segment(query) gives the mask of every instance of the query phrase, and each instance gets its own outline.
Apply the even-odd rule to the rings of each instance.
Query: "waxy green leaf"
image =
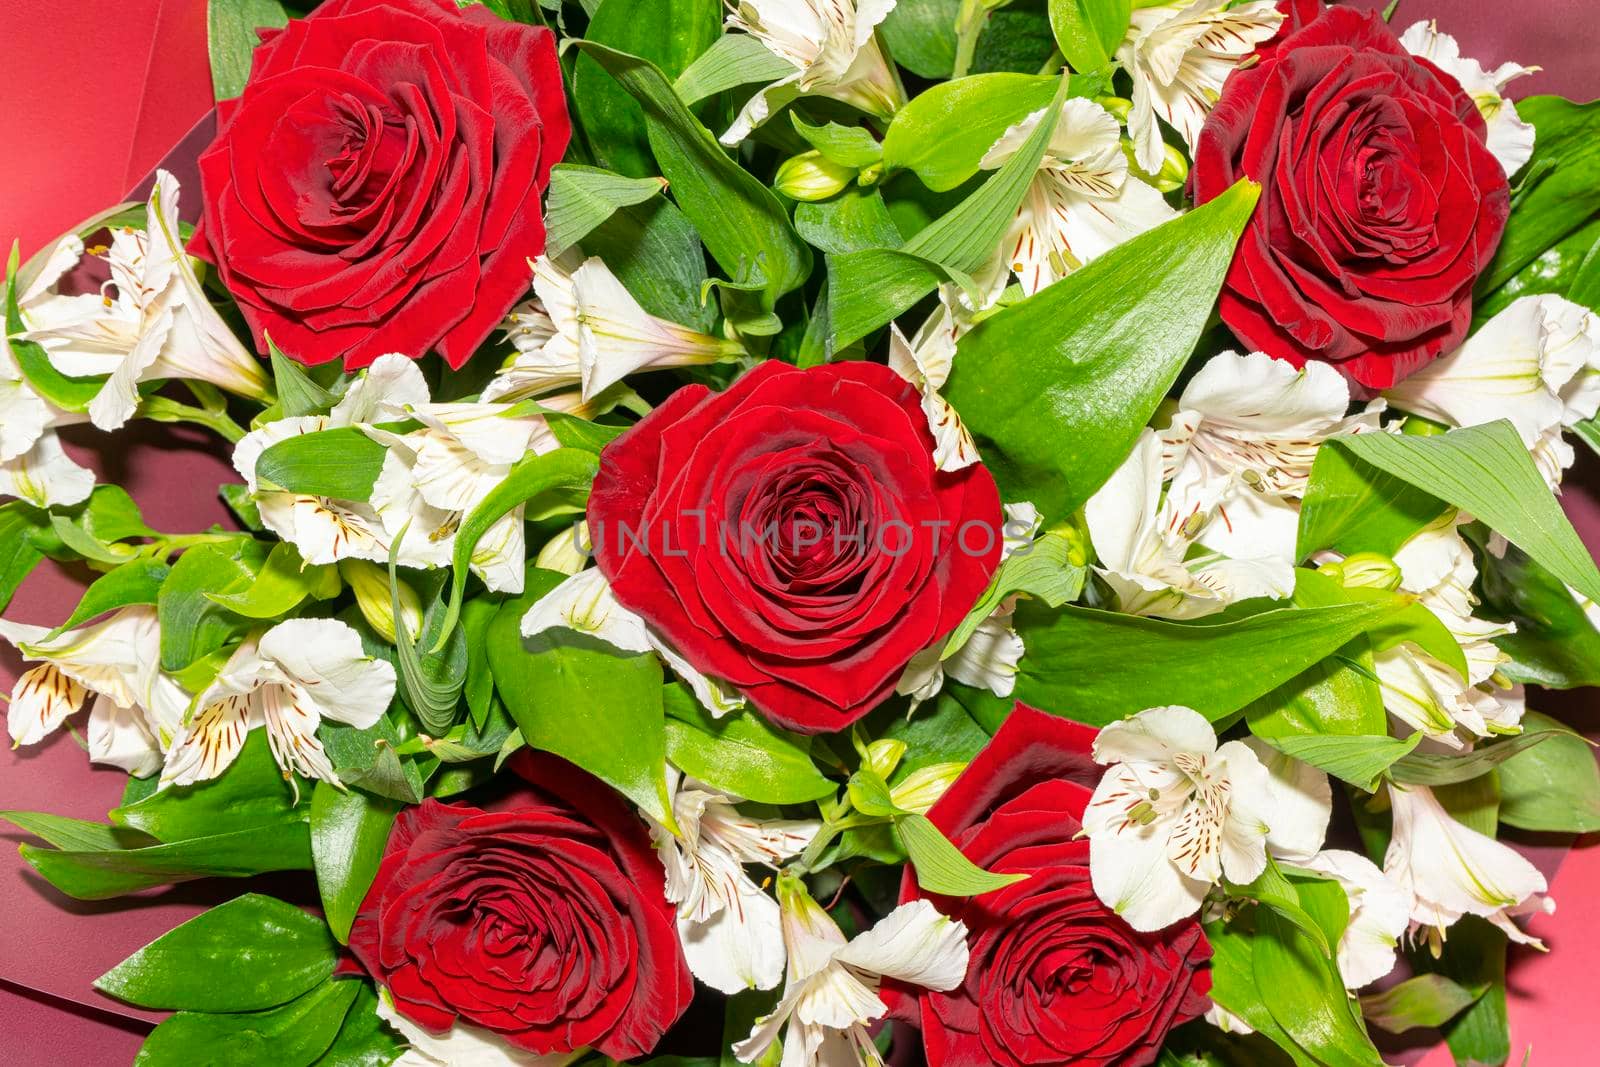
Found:
[[[1525,751],[1517,752],[1498,766],[1501,793],[1500,822],[1523,830],[1575,833],[1589,833],[1600,829],[1600,776],[1594,748],[1583,738],[1548,716],[1529,710],[1521,720],[1526,736],[1546,736],[1550,739]]]
[[[280,0],[209,0],[206,5],[208,46],[214,95],[217,101],[233,99],[241,94],[249,76],[254,48],[259,44],[258,29],[265,27],[277,28],[286,25],[288,16]]]
[[[179,1012],[157,1026],[147,1038],[135,1061],[135,1067],[189,1067],[201,1063],[226,1064],[230,1067],[311,1067],[332,1044],[364,983],[355,979],[328,980],[287,1004],[261,1012],[225,1014]]]
[[[194,917],[143,947],[94,982],[96,990],[146,1008],[208,1012],[244,1012],[276,1007],[303,994],[331,977],[336,958],[336,944],[322,921],[283,901],[253,893],[241,896]]]
[[[896,816],[894,823],[895,831],[915,871],[918,887],[927,892],[951,896],[977,896],[1021,881],[1029,876],[1022,874],[999,874],[986,871],[972,863],[934,824],[922,814]]]
[[[974,437],[1006,500],[1032,500],[1048,524],[1068,515],[1089,498],[1119,466],[1187,360],[1209,318],[1238,237],[1254,208],[1258,187],[1244,182],[1206,205],[1120,245],[1032,297],[985,319],[962,339],[946,394]]]
[[[400,806],[395,802],[358,791],[342,791],[321,780],[316,783],[310,806],[311,845],[318,889],[329,928],[340,943],[347,942],[351,924],[370,887],[384,853],[391,828]],[[199,1007],[192,1005],[175,1005],[179,1007]]]
[[[599,168],[563,163],[552,170],[545,215],[547,227],[545,255],[553,259],[580,242],[621,208],[639,204],[661,194],[667,185],[662,178],[632,178]]]
[[[381,470],[387,450],[355,427],[337,427],[287,438],[265,449],[257,461],[255,472],[259,482],[267,488],[275,488],[298,494],[358,502],[366,501]]]
[[[718,719],[710,714],[681,683],[675,683],[665,686],[666,752],[669,761],[687,774],[727,792],[761,803],[778,804],[802,803],[833,794],[838,786],[819,772],[810,755],[810,740],[772,726],[751,710],[737,711]]]

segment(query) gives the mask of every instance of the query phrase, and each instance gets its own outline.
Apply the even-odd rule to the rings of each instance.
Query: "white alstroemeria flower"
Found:
[[[1218,513],[1218,520],[1207,524],[1198,541],[1223,554],[1275,555],[1294,563],[1299,515],[1293,499],[1303,496],[1319,444],[1330,436],[1378,429],[1383,404],[1380,400],[1354,416],[1345,417],[1350,401],[1348,383],[1325,363],[1310,362],[1302,370],[1262,353],[1243,355],[1229,351],[1210,359],[1185,387],[1169,426],[1161,432],[1164,474],[1171,482],[1168,496],[1173,515]]]
[[[724,145],[736,145],[791,100],[804,95],[819,95],[839,100],[879,118],[889,118],[904,102],[904,91],[876,38],[875,29],[895,7],[895,0],[730,0],[727,27],[753,35],[775,56],[794,66],[795,72],[761,89],[748,101],[721,140]]]
[[[1484,325],[1458,349],[1424,367],[1385,393],[1399,408],[1448,425],[1465,427],[1508,418],[1532,451],[1553,488],[1560,483],[1560,473],[1572,460],[1572,451],[1560,438],[1560,430],[1594,416],[1600,408],[1600,318],[1585,308],[1551,293],[1519,298]]]
[[[595,638],[623,651],[638,653],[653,652],[660,655],[681,679],[690,685],[698,700],[717,718],[745,706],[745,699],[718,681],[696,670],[649,626],[644,619],[618,602],[602,572],[596,567],[572,575],[534,604],[523,617],[521,631],[524,637],[535,637],[549,630],[566,629]]]
[[[15,497],[41,508],[78,504],[88,498],[95,486],[95,476],[92,471],[79,465],[66,454],[55,431],[47,428],[37,436],[29,448],[14,456],[0,461],[0,498]],[[0,419],[6,418],[4,398],[0,396]],[[0,392],[5,388],[0,382]]]
[[[923,412],[935,441],[934,459],[936,468],[945,471],[959,470],[979,461],[980,456],[975,443],[954,408],[940,393],[952,369],[960,327],[948,307],[940,305],[909,342],[896,324],[891,326],[888,360],[889,367],[919,390]]]
[[[742,815],[735,806],[740,799],[691,780],[672,782],[672,809],[682,836],[676,836],[651,818],[651,834],[666,872],[666,896],[677,908],[679,938],[692,973],[709,986],[730,995],[752,988],[771,989],[783,979],[785,960],[778,903],[747,874],[745,864],[761,864],[775,870],[781,863],[805,849],[820,827],[816,820],[758,820]]]
[[[1201,128],[1218,99],[1228,76],[1276,33],[1284,17],[1272,0],[1256,0],[1231,6],[1226,0],[1182,0],[1134,10],[1129,30],[1116,56],[1133,80],[1133,95],[1128,127],[1139,166],[1149,174],[1161,168],[1164,148],[1157,116],[1178,132],[1192,153]]]
[[[1296,865],[1335,880],[1346,893],[1349,906],[1349,921],[1338,946],[1337,962],[1344,985],[1351,990],[1359,989],[1389,974],[1395,966],[1397,945],[1409,927],[1411,902],[1407,892],[1364,856],[1346,850],[1326,850]]]
[[[411,407],[429,401],[428,385],[415,363],[400,354],[381,355],[351,387],[327,416],[305,416],[275,420],[246,435],[234,449],[233,464],[253,495],[265,525],[284,540],[296,546],[307,563],[325,565],[348,557],[386,563],[389,552],[389,539],[397,531],[389,529],[377,508],[367,502],[341,501],[260,487],[256,477],[256,463],[267,448],[289,438],[332,428],[405,420]],[[423,562],[410,558],[409,547],[425,538],[420,535],[410,537],[401,563]]]
[[[1507,62],[1492,71],[1486,71],[1478,60],[1461,55],[1459,44],[1453,36],[1439,32],[1435,21],[1425,20],[1412,24],[1400,37],[1400,43],[1411,53],[1426,59],[1455,78],[1473,102],[1487,123],[1486,145],[1502,166],[1508,177],[1517,173],[1531,158],[1535,142],[1535,128],[1520,117],[1513,102],[1504,97],[1505,88],[1515,79],[1538,72],[1538,68]]]
[[[376,1015],[402,1036],[410,1047],[394,1062],[393,1067],[566,1067],[588,1055],[589,1050],[581,1049],[571,1053],[541,1054],[511,1046],[491,1030],[473,1026],[458,1019],[447,1032],[437,1033],[426,1030],[396,1010],[388,990],[380,986],[377,990]]]
[[[1451,747],[1462,748],[1458,727],[1479,738],[1514,731],[1522,713],[1521,690],[1495,691],[1491,681],[1508,656],[1493,644],[1493,639],[1514,632],[1515,624],[1484,621],[1470,614],[1477,602],[1471,591],[1477,573],[1471,550],[1457,532],[1458,516],[1421,530],[1396,552],[1395,561],[1401,572],[1401,590],[1412,594],[1441,621],[1461,646],[1469,673],[1463,680],[1455,670],[1410,642],[1376,652],[1373,659],[1386,710],[1400,721]]]
[[[1145,430],[1129,457],[1086,504],[1085,517],[1098,560],[1096,569],[1117,594],[1120,610],[1126,613],[1188,620],[1212,614],[1239,600],[1262,596],[1283,598],[1293,591],[1293,566],[1275,543],[1240,544],[1232,557],[1212,552],[1191,557],[1190,548],[1205,537],[1208,525],[1218,519],[1209,511],[1177,512],[1172,497],[1162,495],[1162,442],[1153,430]]]
[[[558,388],[580,384],[585,402],[631,373],[709,364],[742,356],[745,349],[737,342],[714,337],[647,313],[599,257],[590,257],[570,271],[560,262],[541,256],[534,262],[534,286],[539,306],[521,305],[508,330],[520,352],[483,393],[486,401],[528,398]]]
[[[161,780],[161,788],[216,778],[239,755],[249,730],[265,724],[272,754],[286,775],[292,772],[343,787],[315,734],[323,718],[364,729],[372,726],[385,713],[395,693],[396,674],[389,662],[368,657],[355,630],[338,620],[305,618],[286,621],[242,642],[209,688],[196,701],[197,710],[171,748]]]
[[[42,344],[51,363],[63,373],[76,376],[109,375],[105,384],[88,407],[91,422],[102,430],[119,428],[136,412],[140,382],[172,378],[202,380],[243,396],[261,398],[267,394],[267,377],[260,361],[241,344],[209,304],[183,245],[178,228],[178,183],[169,172],[160,171],[146,208],[146,230],[115,230],[108,254],[112,283],[95,314],[86,317],[84,301],[39,302],[24,316],[25,330],[18,336]]]
[[[1275,858],[1293,863],[1308,859],[1322,850],[1332,810],[1332,791],[1327,775],[1317,767],[1289,756],[1261,739],[1252,736],[1242,739],[1269,774],[1264,811],[1269,811],[1272,827],[1268,842],[1269,850]]]
[[[1112,248],[1176,216],[1157,189],[1131,175],[1116,120],[1101,106],[1085,98],[1069,98],[1063,103],[1041,165],[1018,208],[1001,253],[1025,293],[1031,295]],[[981,167],[996,170],[1016,153],[1045,117],[1042,109],[1007,130],[982,158]]]
[[[853,1064],[882,1064],[866,1028],[888,1012],[877,991],[883,977],[938,991],[953,989],[964,980],[969,959],[964,924],[944,916],[927,899],[901,905],[868,930],[848,942],[835,922],[797,882],[779,879],[783,940],[788,953],[787,981],[781,1001],[770,1015],[758,1019],[748,1039],[734,1046],[735,1056],[744,1063],[754,1062],[770,1048],[784,1027],[784,1067],[848,1067]]]
[[[154,606],[137,606],[120,609],[102,620],[52,636],[48,628],[0,620],[0,637],[15,645],[26,661],[39,664],[21,675],[13,689],[8,710],[8,730],[15,746],[34,744],[55,730],[93,694],[96,698],[90,712],[88,731],[90,760],[117,766],[138,777],[148,776],[161,766],[162,756],[178,730],[189,698],[178,683],[159,669],[159,631]]]
[[[1388,792],[1393,814],[1393,835],[1384,861],[1385,874],[1409,895],[1412,929],[1424,929],[1443,937],[1445,929],[1467,914],[1479,915],[1503,929],[1513,941],[1544,947],[1510,921],[1512,916],[1531,910],[1553,911],[1553,906],[1541,896],[1548,890],[1545,877],[1527,860],[1511,848],[1459,822],[1449,814],[1428,787],[1390,783]]]
[[[1232,741],[1219,745],[1210,723],[1194,710],[1179,705],[1149,709],[1100,730],[1092,751],[1095,761],[1108,766],[1085,811],[1084,830],[1091,842],[1091,876],[1096,895],[1139,931],[1155,931],[1196,913],[1212,887],[1224,876],[1234,884],[1249,884],[1265,870],[1269,848],[1277,842],[1297,844],[1321,833],[1307,821],[1326,820],[1310,803],[1275,806],[1282,788],[1246,742]]]

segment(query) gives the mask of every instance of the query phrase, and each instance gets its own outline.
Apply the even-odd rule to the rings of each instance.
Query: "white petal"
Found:
[[[0,377],[0,463],[8,462],[28,453],[52,421],[51,408],[32,391],[24,381]]]
[[[1128,457],[1085,505],[1085,516],[1092,544],[1101,565],[1109,570],[1124,574],[1134,574],[1158,537],[1157,525],[1162,478],[1160,441],[1153,431],[1145,430]]]
[[[984,688],[1001,697],[1009,696],[1014,691],[1016,675],[1025,649],[1022,639],[1011,623],[1011,611],[1003,610],[981,622],[964,645],[943,664],[944,671],[958,682],[977,688]]]
[[[94,762],[118,767],[135,777],[147,777],[162,767],[162,753],[142,710],[135,708],[122,708],[101,695],[91,709],[87,726],[87,737],[90,759]]]
[[[267,684],[257,691],[253,698],[261,712],[274,759],[286,775],[292,772],[307,778],[324,780],[336,786],[342,786],[315,732],[322,718],[302,686],[287,684]]]
[[[961,984],[965,977],[968,961],[965,925],[940,913],[928,900],[918,900],[898,907],[865,932],[857,936],[834,956],[837,960],[869,974],[880,975],[933,990],[949,990]]]
[[[305,711],[362,729],[372,726],[384,713],[393,699],[396,683],[395,670],[388,662],[366,656],[358,633],[346,623],[329,619],[292,619],[275,626],[260,638],[259,655],[278,666],[286,679],[312,703]]]
[[[81,708],[87,694],[85,688],[50,663],[27,670],[19,677],[12,691],[7,713],[7,726],[14,745],[32,745],[58,728],[72,714]]]
[[[1165,706],[1144,710],[1126,719],[1111,723],[1099,731],[1093,746],[1093,759],[1102,764],[1133,762],[1169,763],[1177,753],[1211,754],[1218,749],[1214,728],[1200,713],[1184,706]]]
[[[1266,843],[1274,856],[1291,861],[1307,859],[1321,851],[1331,816],[1331,788],[1326,774],[1318,768],[1290,757],[1257,738],[1249,737],[1243,740],[1269,773],[1269,791],[1265,800],[1265,817],[1270,828]]]
[[[511,1046],[490,1030],[469,1025],[459,1020],[447,1031],[439,1035],[423,1029],[395,1009],[389,991],[379,987],[375,1014],[403,1037],[410,1047],[406,1055],[417,1057],[419,1064],[449,1067],[564,1067],[573,1062],[573,1054],[537,1054]]]
[[[690,686],[700,704],[713,714],[713,718],[720,718],[746,706],[747,700],[735,690],[716,679],[704,674],[695,668],[654,631],[647,628],[651,648],[659,654],[679,677]]]
[[[1350,910],[1349,922],[1338,947],[1338,964],[1344,984],[1351,989],[1358,989],[1389,974],[1396,963],[1396,946],[1410,923],[1410,900],[1407,893],[1364,856],[1344,850],[1326,850],[1298,864],[1304,868],[1330,876],[1346,891]]]
[[[526,553],[524,526],[524,508],[519,506],[488,529],[473,549],[470,560],[471,571],[480,577],[491,591],[518,595],[523,591]]]
[[[14,496],[41,508],[78,504],[87,499],[95,485],[95,474],[68,458],[54,430],[44,430],[28,451],[12,459],[0,463],[0,498]]]
[[[330,413],[329,424],[336,426],[347,426],[398,421],[408,418],[408,409],[429,403],[430,397],[428,385],[420,369],[412,359],[400,354],[386,354],[378,357],[350,387]]]
[[[179,734],[168,753],[160,784],[162,788],[216,778],[232,763],[244,746],[249,730],[263,721],[248,694],[221,692],[202,696],[199,710],[190,726]]]
[[[639,653],[652,651],[653,645],[643,619],[621,605],[612,593],[608,582],[598,568],[591,568],[568,578],[534,604],[523,617],[521,632],[526,637],[532,637],[554,628],[565,628],[602,640],[621,650]]]
[[[705,922],[679,917],[678,930],[685,957],[694,976],[713,988],[730,995],[749,989],[772,989],[783,979],[785,961],[778,903],[746,877],[739,884],[736,904],[722,909]]]
[[[1162,836],[1130,830],[1122,833],[1094,834],[1091,838],[1091,879],[1097,897],[1138,931],[1147,932],[1161,929],[1196,913],[1210,888],[1208,883],[1185,877],[1168,858],[1166,839]]]

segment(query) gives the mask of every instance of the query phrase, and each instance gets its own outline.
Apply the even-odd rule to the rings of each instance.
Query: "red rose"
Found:
[[[454,368],[462,365],[530,286],[529,258],[543,252],[545,236],[540,197],[572,133],[550,30],[500,20],[479,4],[462,10],[453,0],[327,0],[312,17],[264,32],[242,97],[219,105],[220,136],[200,159],[205,213],[190,250],[217,267],[265,354],[266,337],[306,364],[343,358],[347,368],[361,368],[388,351],[419,357],[434,347]]]
[[[664,874],[643,823],[609,790],[562,760],[524,752],[511,765],[535,786],[514,808],[489,812],[430,800],[399,814],[382,863],[352,927],[348,947],[368,973],[391,992],[397,1011],[429,1031],[447,1031],[457,1020],[493,1031],[511,1045],[538,1054],[563,1054],[589,1045],[618,1060],[647,1054],[687,1007],[694,989],[677,937],[673,907],[664,899]]]
[[[972,899],[954,899],[922,894],[909,867],[902,883],[901,903],[927,896],[947,915],[968,925],[970,958],[965,984],[946,993],[899,986],[890,990],[896,1015],[921,1028],[929,1067],[969,1067],[1072,1064],[1078,1067],[1137,1067],[1154,1061],[1171,1027],[1201,1015],[1209,1007],[1211,949],[1197,921],[1189,919],[1155,933],[1138,933],[1097,899],[1090,882],[1089,841],[1077,838],[1082,814],[1102,771],[1090,757],[1095,731],[1019,703],[991,741],[928,814],[974,863],[997,872],[1029,874],[1026,880]]]
[[[1196,201],[1208,202],[1245,176],[1262,183],[1261,200],[1236,252],[1220,301],[1222,319],[1244,343],[1302,367],[1307,360],[1324,360],[1359,387],[1372,392],[1392,385],[1463,340],[1472,316],[1472,287],[1497,247],[1510,208],[1506,175],[1485,144],[1485,121],[1456,81],[1426,60],[1410,55],[1378,14],[1294,0],[1280,36],[1260,49],[1260,63],[1232,74],[1196,145],[1193,175]]]
[[[721,394],[695,384],[680,390],[604,450],[587,511],[597,559],[619,602],[646,618],[696,669],[737,686],[770,719],[794,731],[836,731],[862,716],[892,691],[911,657],[951,631],[982,593],[999,561],[1003,520],[997,488],[987,470],[976,464],[952,473],[934,469],[933,440],[916,389],[883,365],[848,361],[803,370],[774,360],[753,369]]]

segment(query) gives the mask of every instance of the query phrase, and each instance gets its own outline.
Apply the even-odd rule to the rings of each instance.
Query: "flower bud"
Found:
[[[924,814],[938,801],[967,765],[961,762],[944,762],[921,767],[907,775],[905,779],[891,789],[891,798],[894,804],[903,810]]]
[[[358,559],[345,559],[338,562],[339,572],[355,594],[357,605],[363,617],[378,635],[390,643],[395,643],[397,639],[389,579],[386,571],[374,563]],[[419,597],[413,589],[402,580],[398,584],[400,606],[406,632],[413,640],[420,634],[422,626],[422,611]]]
[[[779,167],[774,184],[778,192],[798,201],[816,201],[826,199],[844,190],[856,177],[857,170],[835,163],[814,150],[791,158]]]
[[[885,781],[891,776],[903,757],[907,747],[905,742],[889,739],[882,739],[873,742],[866,747],[864,762],[867,767]]]
[[[1319,571],[1335,579],[1347,588],[1368,588],[1392,591],[1399,588],[1401,581],[1401,570],[1393,559],[1375,552],[1359,552],[1346,557],[1343,561],[1326,563],[1319,567]]]
[[[1126,124],[1132,111],[1132,101],[1126,98],[1114,96],[1105,96],[1095,98],[1094,102],[1102,107],[1108,112],[1121,124]]]
[[[1188,177],[1189,163],[1181,150],[1171,145],[1163,145],[1163,162],[1156,173],[1148,172],[1138,164],[1132,142],[1125,138],[1122,142],[1122,147],[1132,172],[1164,194],[1182,188]]]
[[[538,567],[570,575],[576,574],[586,566],[593,547],[590,541],[586,522],[578,522],[556,534],[540,550],[535,561]]]

